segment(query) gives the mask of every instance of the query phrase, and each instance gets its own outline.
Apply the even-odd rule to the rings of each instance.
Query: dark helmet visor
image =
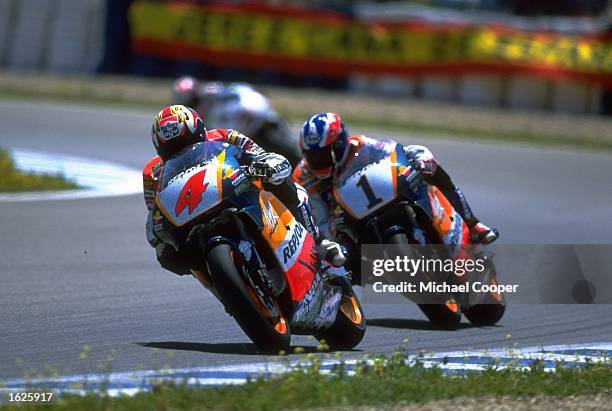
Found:
[[[317,149],[305,150],[304,153],[305,158],[312,173],[315,177],[322,178],[331,176],[334,163],[334,156],[331,145],[329,146]]]

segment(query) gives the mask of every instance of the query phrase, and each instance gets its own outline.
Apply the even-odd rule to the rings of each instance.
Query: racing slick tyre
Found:
[[[463,308],[463,313],[470,322],[472,324],[478,326],[488,326],[495,325],[504,315],[506,307],[504,295],[502,293],[489,291],[486,295],[483,302],[469,307]],[[497,281],[493,277],[489,281],[489,285],[496,285]]]
[[[461,320],[461,310],[458,304],[453,301],[449,301],[447,304],[419,304],[419,307],[433,325],[440,327],[452,329],[457,327]]]
[[[281,310],[275,297],[267,293],[250,278],[249,273],[250,268],[240,255],[227,244],[218,244],[208,252],[207,261],[213,286],[217,292],[228,313],[233,316],[237,323],[247,335],[259,348],[269,351],[287,350],[290,344],[291,336],[288,322]]]
[[[333,325],[328,329],[318,333],[315,336],[318,340],[327,344],[331,350],[350,350],[360,343],[365,333],[366,327],[366,321],[363,310],[358,298],[355,295],[351,296],[344,295],[341,300],[336,319]]]
[[[419,307],[433,325],[445,328],[456,328],[459,324],[461,322],[462,314],[460,306],[452,299],[443,304],[418,304]],[[412,252],[407,247],[410,243],[407,236],[402,233],[398,233],[389,237],[385,242],[389,244],[394,244],[401,248],[405,246],[406,248],[404,255],[412,256]]]

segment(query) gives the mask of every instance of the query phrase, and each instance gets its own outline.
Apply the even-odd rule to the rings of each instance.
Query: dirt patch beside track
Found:
[[[612,402],[612,393],[594,395],[558,397],[548,396],[540,396],[520,398],[503,397],[461,398],[446,400],[435,400],[422,404],[413,404],[405,405],[399,404],[390,406],[370,407],[332,408],[315,409],[319,411],[400,411],[469,411],[496,410],[519,411],[546,411],[569,410],[579,411],[602,410],[609,410]]]

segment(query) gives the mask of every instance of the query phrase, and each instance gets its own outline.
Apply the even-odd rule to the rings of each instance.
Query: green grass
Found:
[[[422,403],[432,400],[465,397],[479,398],[484,397],[516,397],[548,396],[563,397],[579,395],[609,394],[612,386],[612,372],[608,364],[592,365],[578,369],[565,368],[560,364],[555,372],[545,372],[541,362],[534,362],[527,372],[516,369],[500,370],[491,369],[480,373],[474,372],[461,377],[451,378],[443,375],[439,369],[427,369],[420,366],[408,367],[405,363],[403,354],[399,353],[389,357],[379,357],[369,362],[359,365],[355,376],[348,376],[342,364],[326,376],[320,373],[320,360],[309,356],[310,365],[304,366],[289,373],[267,379],[261,378],[239,386],[189,388],[183,385],[159,383],[152,392],[138,394],[132,397],[112,398],[95,394],[84,396],[66,396],[44,407],[57,410],[139,410],[160,409],[275,410],[296,408],[376,406],[412,403]],[[0,410],[18,409],[14,404],[4,404]],[[20,409],[35,407],[31,405]]]
[[[23,172],[15,168],[14,162],[10,155],[7,151],[0,149],[0,192],[17,192],[40,191],[49,191],[75,189],[79,186],[72,182],[61,175],[36,174]]]

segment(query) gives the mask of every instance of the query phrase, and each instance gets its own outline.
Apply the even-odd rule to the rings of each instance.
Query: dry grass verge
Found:
[[[591,115],[568,115],[539,112],[521,112],[479,107],[457,105],[404,98],[389,98],[335,91],[303,90],[275,87],[262,87],[263,91],[269,96],[273,105],[285,116],[295,121],[302,121],[312,113],[326,111],[338,111],[355,131],[361,127],[375,127],[385,130],[415,131],[455,137],[491,140],[517,141],[542,145],[556,145],[600,149],[612,149],[612,118]],[[0,91],[7,97],[47,98],[83,102],[120,104],[135,109],[153,111],[170,102],[170,79],[149,79],[123,76],[65,77],[0,71]]]

